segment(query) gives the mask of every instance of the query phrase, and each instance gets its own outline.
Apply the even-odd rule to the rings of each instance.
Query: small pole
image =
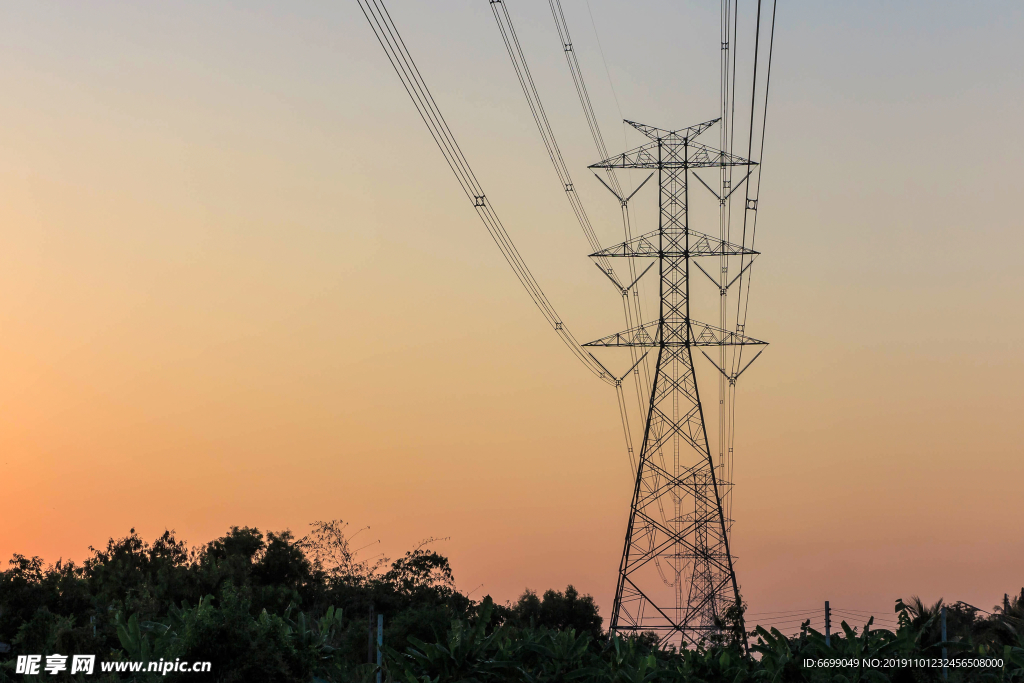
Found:
[[[377,615],[377,643],[376,660],[377,666],[376,683],[381,683],[382,679],[382,655],[383,633],[383,624],[384,618],[382,613]]]
[[[375,612],[374,605],[371,603],[369,610],[368,642],[368,663],[374,663],[374,641],[373,624]]]
[[[830,604],[827,599],[825,602],[825,638],[826,646],[830,648]]]
[[[947,679],[948,675],[946,659],[947,655],[947,650],[945,643],[947,638],[946,617],[946,607],[942,605],[941,612],[941,636],[943,643],[942,651],[943,667],[943,679]]]

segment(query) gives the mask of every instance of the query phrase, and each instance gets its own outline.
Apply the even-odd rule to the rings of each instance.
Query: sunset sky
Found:
[[[524,590],[575,585],[609,613],[632,486],[613,392],[574,361],[526,296],[458,187],[354,1],[335,2],[3,3],[0,22],[0,561],[15,553],[76,559],[133,527],[150,540],[168,527],[192,544],[206,543],[236,524],[303,534],[313,520],[344,518],[393,558],[428,536],[451,558],[460,589],[511,601]],[[1024,323],[1020,189],[1024,180],[1024,6],[1016,2],[792,2],[779,2],[758,240],[760,252],[747,332],[772,344],[739,383],[733,546],[740,585],[753,613],[833,605],[888,614],[897,596],[967,601],[985,609],[1024,584],[1024,398]],[[596,269],[548,161],[485,0],[389,1],[388,8],[467,157],[531,269],[579,339],[594,339],[622,328],[619,298]],[[717,116],[718,2],[562,0],[609,149],[617,152],[641,143],[622,117],[673,129]],[[584,168],[596,159],[546,3],[508,3],[566,160],[603,242],[618,236],[618,206]],[[638,212],[644,231],[656,228],[652,194]]]

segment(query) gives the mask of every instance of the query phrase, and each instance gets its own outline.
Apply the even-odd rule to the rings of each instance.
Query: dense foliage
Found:
[[[118,681],[360,682],[375,679],[374,614],[384,614],[383,680],[412,683],[600,681],[630,683],[645,681],[940,681],[941,669],[912,667],[883,670],[870,667],[806,668],[803,660],[938,657],[944,644],[951,657],[995,657],[1004,660],[1000,668],[950,669],[949,680],[1024,681],[1024,595],[1007,599],[988,616],[962,602],[948,607],[948,641],[942,644],[938,623],[940,605],[896,602],[900,625],[896,632],[844,624],[827,647],[823,635],[805,626],[798,637],[788,638],[776,630],[759,627],[749,634],[751,654],[744,653],[738,614],[726,614],[722,638],[680,653],[659,649],[653,637],[621,638],[603,633],[596,603],[570,586],[564,591],[526,592],[514,605],[495,605],[488,597],[478,603],[456,590],[448,560],[422,545],[396,560],[359,561],[341,522],[316,523],[311,534],[297,541],[288,532],[264,534],[253,528],[237,528],[203,547],[190,548],[167,532],[150,544],[134,533],[106,544],[80,566],[66,561],[45,568],[40,558],[14,557],[0,576],[0,682],[36,678],[13,673],[17,654],[94,654],[105,661],[211,661],[211,674],[41,674],[37,680]]]

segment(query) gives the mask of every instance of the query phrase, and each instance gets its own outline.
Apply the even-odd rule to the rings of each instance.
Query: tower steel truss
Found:
[[[684,646],[721,631],[723,613],[740,599],[729,542],[731,524],[722,502],[731,482],[723,480],[724,468],[712,460],[693,360],[693,349],[710,346],[766,344],[754,338],[693,320],[690,314],[690,262],[694,258],[740,256],[750,260],[757,252],[690,229],[688,219],[688,183],[692,168],[752,166],[756,163],[707,146],[694,139],[720,119],[677,130],[666,130],[626,121],[650,140],[640,147],[592,165],[591,169],[649,169],[657,173],[659,188],[659,229],[595,253],[593,257],[657,258],[660,306],[657,320],[583,345],[591,347],[650,347],[657,355],[640,454],[610,626],[617,632],[655,631],[664,643]]]

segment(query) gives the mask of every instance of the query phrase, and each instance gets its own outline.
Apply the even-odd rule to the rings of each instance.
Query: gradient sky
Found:
[[[3,3],[0,11],[0,553],[75,558],[133,527],[149,539],[170,527],[191,543],[207,542],[235,524],[302,532],[312,520],[341,517],[370,531],[392,558],[426,536],[449,537],[435,547],[451,557],[460,588],[508,601],[523,591],[576,584],[609,611],[631,487],[613,393],[574,362],[522,291],[445,166],[354,1],[333,3]],[[1024,476],[1022,250],[1024,10],[1018,2],[780,2],[758,240],[760,259],[748,332],[773,344],[739,384],[734,546],[740,583],[753,612],[833,606],[889,613],[895,597],[962,599],[985,608],[1024,585]],[[596,338],[621,327],[618,298],[585,257],[586,247],[552,172],[484,0],[428,3],[391,0],[388,7],[469,160],[531,268],[579,338]],[[638,144],[618,123],[624,117],[668,128],[717,116],[717,3],[589,1],[562,0],[610,150]],[[583,168],[596,162],[545,1],[510,6],[560,144],[603,240],[616,235],[617,207]],[[654,211],[639,207],[649,230]]]

